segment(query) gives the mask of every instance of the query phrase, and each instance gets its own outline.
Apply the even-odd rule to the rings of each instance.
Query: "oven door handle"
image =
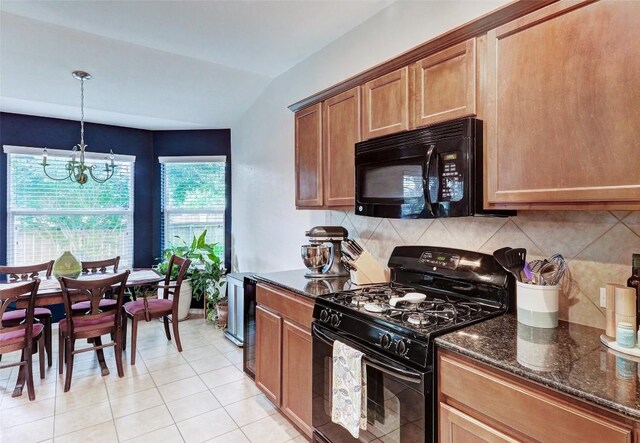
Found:
[[[365,354],[362,357],[366,365],[372,367],[399,379],[416,384],[422,383],[422,377],[420,373],[391,366],[379,361],[374,361]],[[313,336],[319,339],[327,345],[332,347],[334,341],[339,338],[332,338],[320,330],[316,324],[312,324],[312,328]]]
[[[426,156],[426,163],[424,175],[425,185],[424,183],[425,195],[425,205],[428,212],[431,217],[436,217],[433,209],[433,205],[431,201],[430,192],[430,188],[429,173],[431,165],[433,154],[436,146],[435,144],[431,144],[428,149]]]

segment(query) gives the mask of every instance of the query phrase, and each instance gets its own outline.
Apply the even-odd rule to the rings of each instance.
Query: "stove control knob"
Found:
[[[385,349],[389,349],[392,343],[392,338],[390,334],[385,333],[385,334],[382,335],[380,339],[380,345]]]
[[[333,327],[337,327],[340,323],[340,319],[338,315],[336,314],[332,314],[331,316],[330,323]]]
[[[328,310],[325,309],[320,312],[320,314],[319,318],[321,322],[325,322],[326,323],[329,319],[329,314]]]
[[[396,353],[400,355],[401,356],[405,355],[408,350],[407,347],[407,345],[405,340],[399,340],[396,345]]]

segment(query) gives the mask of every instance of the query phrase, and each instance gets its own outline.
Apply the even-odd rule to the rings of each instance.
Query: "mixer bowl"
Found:
[[[304,265],[313,273],[320,273],[324,267],[330,263],[331,257],[331,247],[327,245],[303,245],[301,248],[301,255]]]

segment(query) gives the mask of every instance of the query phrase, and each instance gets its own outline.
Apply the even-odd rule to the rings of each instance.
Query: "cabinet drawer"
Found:
[[[624,427],[586,410],[574,406],[565,400],[541,390],[537,391],[499,374],[498,370],[490,372],[481,365],[467,361],[444,351],[439,357],[440,393],[457,404],[461,404],[538,441],[549,442],[553,441],[627,443],[632,442],[632,429]]]
[[[256,296],[256,301],[258,305],[264,306],[305,327],[310,328],[313,317],[313,301],[284,290],[268,285],[262,283],[257,285]]]

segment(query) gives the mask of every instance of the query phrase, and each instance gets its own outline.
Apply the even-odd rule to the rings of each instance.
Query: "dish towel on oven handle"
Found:
[[[367,429],[367,416],[366,401],[367,397],[366,376],[366,367],[362,361],[363,353],[335,339],[333,346],[333,366],[332,389],[332,406],[331,417],[333,422],[342,426],[349,431],[354,438],[358,438],[360,429]]]

